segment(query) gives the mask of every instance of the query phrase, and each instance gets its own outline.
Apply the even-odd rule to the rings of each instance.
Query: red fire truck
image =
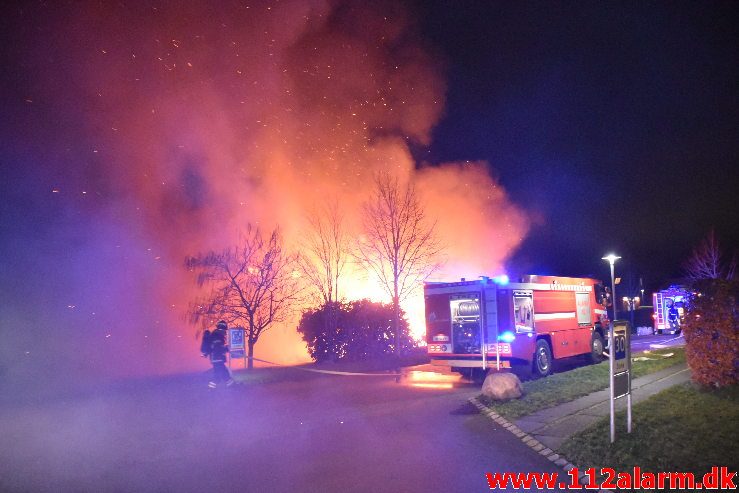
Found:
[[[458,282],[429,282],[424,284],[425,306],[428,352],[433,364],[447,366],[454,371],[480,376],[485,374],[489,368],[510,368],[514,364],[527,365],[536,375],[545,376],[551,373],[553,360],[580,355],[588,355],[597,362],[602,358],[608,322],[606,310],[607,288],[595,279],[528,275],[511,282],[506,276],[468,281],[464,279]]]
[[[657,333],[661,333],[680,334],[682,323],[685,318],[685,311],[689,298],[690,293],[685,286],[673,285],[669,288],[653,293],[654,319],[654,328]]]

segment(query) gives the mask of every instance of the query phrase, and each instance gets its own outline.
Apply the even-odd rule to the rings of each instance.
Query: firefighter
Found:
[[[669,308],[668,315],[668,321],[671,329],[677,333],[680,329],[680,321],[679,312],[674,302]]]
[[[209,385],[210,388],[217,388],[219,384],[225,384],[226,387],[230,387],[234,382],[228,370],[225,365],[227,354],[229,349],[226,343],[226,339],[227,323],[222,320],[217,323],[216,328],[209,336],[207,340],[205,334],[203,343],[204,349],[204,356],[208,356],[213,367],[213,375]]]

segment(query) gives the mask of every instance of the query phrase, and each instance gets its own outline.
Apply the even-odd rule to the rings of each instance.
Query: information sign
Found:
[[[229,367],[231,366],[231,362],[235,359],[244,359],[244,364],[246,367],[245,338],[245,329],[242,327],[235,327],[233,328],[229,328],[229,351],[230,355],[229,360]]]
[[[630,379],[631,361],[630,338],[630,328],[627,322],[617,321],[611,324],[609,333],[610,389],[610,428],[611,442],[615,442],[615,400],[625,396],[627,401],[627,430],[630,434],[632,425],[631,412],[631,384]]]
[[[614,324],[614,366],[613,370],[615,375],[629,370],[627,355],[627,326],[623,325],[618,325]]]
[[[245,329],[241,327],[229,328],[229,348],[232,354],[234,350],[244,349]]]
[[[629,392],[630,376],[630,372],[624,372],[614,375],[614,398],[618,398],[628,394]]]

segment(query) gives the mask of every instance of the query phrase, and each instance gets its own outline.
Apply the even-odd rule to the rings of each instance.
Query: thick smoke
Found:
[[[24,114],[15,165],[34,160],[32,170],[17,174],[38,194],[45,239],[36,236],[18,262],[35,265],[36,272],[14,271],[33,285],[52,278],[55,288],[41,293],[42,304],[20,302],[19,290],[8,294],[17,303],[3,314],[4,324],[20,324],[32,312],[36,337],[54,342],[35,347],[31,336],[22,345],[45,361],[69,361],[79,368],[116,373],[171,371],[198,367],[193,327],[186,323],[184,311],[195,292],[193,279],[183,268],[184,256],[231,245],[248,221],[267,229],[280,226],[290,245],[299,237],[306,211],[328,197],[338,201],[354,228],[358,223],[358,210],[377,170],[389,170],[416,183],[447,247],[448,264],[438,276],[453,277],[497,273],[527,231],[527,219],[490,175],[484,162],[427,166],[413,161],[408,144],[426,145],[443,111],[445,84],[438,62],[419,37],[410,12],[394,2],[338,2],[297,0],[277,2],[167,2],[163,3],[39,5],[14,11],[17,33],[24,43],[16,52],[19,78],[28,83],[14,93]],[[258,356],[288,362],[303,361],[307,355],[292,325],[271,328],[257,346]],[[417,324],[419,296],[406,305]],[[16,353],[2,355],[7,368],[18,366]],[[353,298],[372,293],[345,293]]]

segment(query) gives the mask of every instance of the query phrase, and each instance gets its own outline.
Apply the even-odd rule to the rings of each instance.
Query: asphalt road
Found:
[[[399,384],[389,377],[355,377],[308,374],[289,369],[282,381],[209,391],[204,375],[148,379],[94,387],[86,390],[46,392],[42,398],[17,387],[0,398],[0,491],[237,491],[346,492],[383,491],[424,492],[487,491],[485,472],[552,472],[558,470],[511,435],[464,404],[479,388],[460,381],[440,380],[423,372],[411,373]],[[655,335],[632,338],[633,351],[684,344],[683,337]]]
[[[685,344],[684,335],[656,334],[652,335],[632,336],[632,352],[647,350],[652,349],[657,349],[670,347],[681,346]]]
[[[477,393],[474,386],[425,379],[422,373],[400,383],[386,377],[298,376],[293,380],[209,391],[202,376],[136,381],[38,400],[25,395],[21,404],[5,398],[0,414],[0,491],[206,491],[375,492],[379,491],[426,492],[462,492],[489,491],[484,474],[495,471],[558,471],[549,461],[535,453],[508,432],[477,413],[466,412],[466,398]]]

